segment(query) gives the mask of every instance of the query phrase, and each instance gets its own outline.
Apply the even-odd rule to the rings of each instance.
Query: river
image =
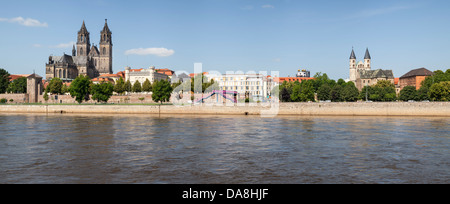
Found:
[[[269,118],[263,118],[255,116],[160,116],[132,115],[0,114],[0,183],[125,183],[178,184],[251,184],[370,183],[450,183],[450,118],[428,117],[302,117],[288,116]]]

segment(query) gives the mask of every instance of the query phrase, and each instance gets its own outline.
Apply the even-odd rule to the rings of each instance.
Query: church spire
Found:
[[[90,42],[90,33],[87,31],[84,20],[83,21],[81,28],[78,33],[77,40],[77,50],[78,56],[87,56],[89,53],[90,46],[89,48]]]
[[[351,54],[350,59],[356,59],[356,56],[354,52],[353,47],[352,50]]]
[[[80,34],[83,33],[84,34],[89,33],[87,30],[86,25],[85,27],[85,22],[84,19],[80,30],[78,33]]]
[[[105,19],[105,23],[104,27],[101,32],[101,38],[100,43],[103,44],[107,43],[108,44],[112,44],[112,40],[111,37],[112,33],[109,28],[107,23],[107,19]]]
[[[371,57],[368,49],[367,47],[364,59],[371,59]]]
[[[74,43],[72,51],[72,56],[76,56],[76,52],[75,45]]]

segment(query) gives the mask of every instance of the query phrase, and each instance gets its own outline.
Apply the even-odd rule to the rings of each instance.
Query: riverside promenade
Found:
[[[26,113],[69,114],[73,113],[80,114],[140,114],[195,115],[247,115],[276,116],[288,115],[311,116],[421,116],[444,117],[450,117],[450,102],[375,102],[371,103],[361,102],[353,103],[294,103],[264,104],[241,104],[233,106],[215,106],[206,104],[190,106],[162,105],[0,105],[0,113]]]

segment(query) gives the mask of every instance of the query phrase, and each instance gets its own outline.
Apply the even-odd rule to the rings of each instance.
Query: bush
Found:
[[[0,98],[0,103],[3,104],[7,103],[7,99],[6,98],[2,98],[1,100]]]

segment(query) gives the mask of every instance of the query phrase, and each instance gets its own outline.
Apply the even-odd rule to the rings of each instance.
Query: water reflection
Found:
[[[32,115],[0,114],[0,166],[0,183],[446,183],[450,182],[449,165],[449,118],[356,117],[285,117],[265,118],[246,116],[164,116],[160,117],[140,115]]]

